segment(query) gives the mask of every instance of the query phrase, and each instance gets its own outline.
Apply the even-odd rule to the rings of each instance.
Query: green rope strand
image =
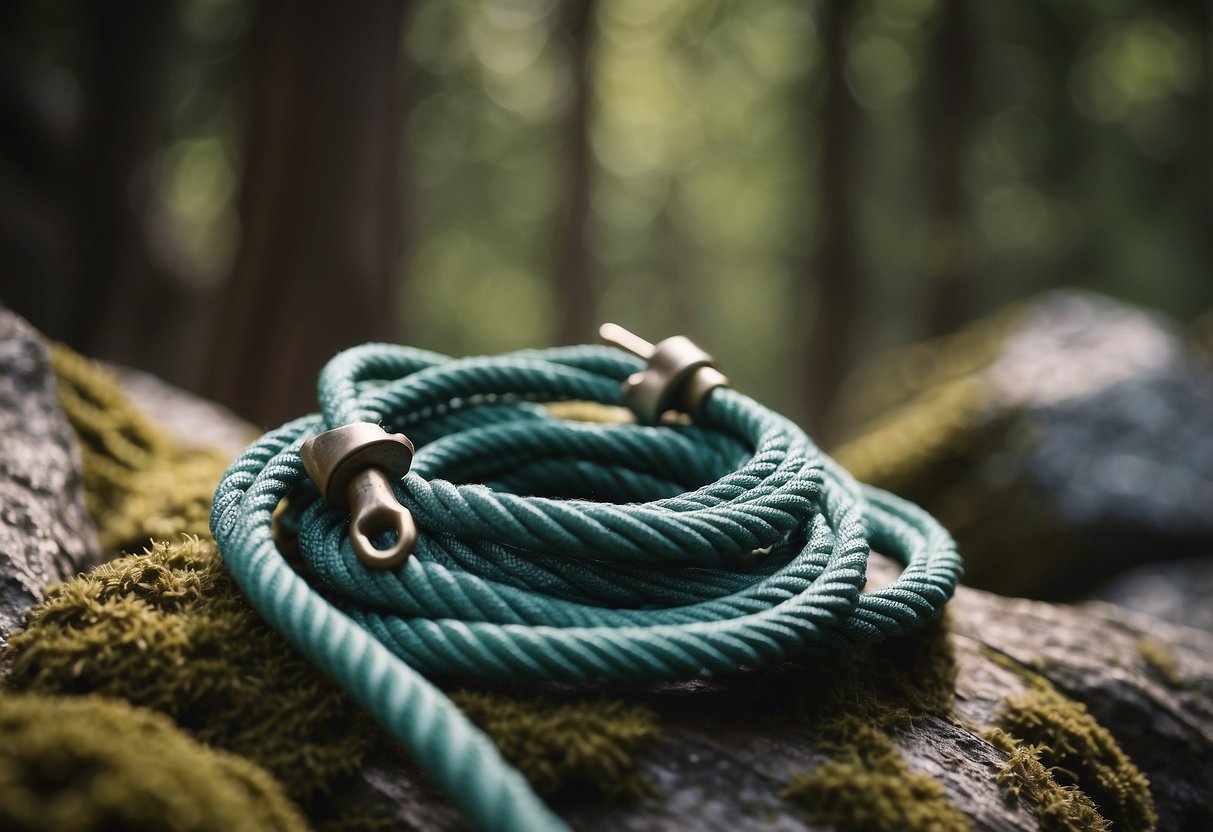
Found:
[[[255,608],[368,709],[481,829],[521,832],[567,828],[426,675],[578,680],[682,678],[765,664],[801,651],[847,649],[909,632],[938,615],[954,590],[961,566],[950,537],[927,513],[889,494],[859,485],[787,420],[727,387],[713,390],[692,424],[654,427],[567,422],[535,403],[573,400],[620,404],[620,382],[642,365],[619,351],[591,346],[457,360],[409,348],[371,344],[339,354],[322,372],[319,388],[322,413],[295,420],[257,440],[228,470],[216,491],[211,528],[233,575]],[[311,435],[359,420],[407,433],[418,447],[411,471],[397,485],[397,496],[415,517],[421,532],[414,555],[394,571],[367,571],[349,544],[345,518],[325,506],[305,476],[298,448]],[[288,565],[271,538],[272,513],[287,496],[301,551],[316,589]],[[870,545],[899,560],[905,568],[894,584],[864,594],[865,569]],[[756,550],[767,551],[751,569],[738,566]]]

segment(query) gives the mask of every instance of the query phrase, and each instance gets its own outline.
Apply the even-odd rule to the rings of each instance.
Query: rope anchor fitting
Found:
[[[654,345],[617,324],[604,323],[598,331],[602,341],[645,360],[649,364],[645,370],[630,375],[623,384],[624,402],[641,424],[656,425],[665,411],[673,409],[693,416],[712,390],[728,384],[728,380],[716,367],[715,358],[684,336],[669,337]]]
[[[377,425],[365,422],[344,425],[309,438],[299,450],[305,469],[327,503],[336,510],[350,510],[349,536],[355,552],[363,566],[374,569],[392,569],[404,562],[413,552],[417,538],[417,528],[412,513],[398,501],[391,485],[392,478],[398,479],[408,472],[414,455],[414,445],[403,433],[389,434]],[[373,540],[380,535],[394,532],[396,536],[390,547],[379,549]]]

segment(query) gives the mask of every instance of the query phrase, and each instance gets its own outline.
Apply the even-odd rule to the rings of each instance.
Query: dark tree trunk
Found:
[[[319,0],[267,0],[259,6],[250,40],[249,134],[242,205],[242,240],[211,353],[209,392],[216,399],[263,426],[316,409],[315,378],[322,365],[337,351],[364,341],[394,338],[398,318],[393,289],[400,251],[398,163],[401,119],[400,55],[404,0],[376,0],[359,4],[356,10]]]
[[[970,266],[965,236],[964,208],[965,200],[962,170],[970,111],[970,81],[973,69],[972,38],[968,0],[945,0],[941,10],[929,78],[933,106],[929,107],[929,152],[932,156],[934,216],[928,241],[930,247],[927,266],[927,335],[936,335],[951,332],[967,320],[971,313]]]
[[[81,233],[77,285],[73,293],[69,326],[77,341],[92,352],[118,358],[121,350],[114,340],[117,318],[124,324],[137,315],[125,314],[118,299],[156,301],[145,293],[161,282],[147,244],[146,218],[152,201],[151,162],[159,145],[161,80],[164,76],[174,13],[173,4],[150,0],[130,0],[116,8],[100,4],[84,4],[90,39],[84,75],[90,84],[86,92],[84,129],[77,157],[79,227]]]
[[[565,212],[558,242],[555,282],[558,302],[558,342],[564,344],[584,343],[596,330],[594,318],[593,264],[587,241],[590,188],[589,106],[591,95],[590,64],[594,16],[597,6],[597,0],[569,3],[566,24],[572,44],[571,71],[574,87],[574,98],[566,123],[566,167],[564,204]]]
[[[164,124],[164,87],[177,34],[176,4],[157,0],[124,0],[106,4],[80,3],[83,32],[79,74],[83,81],[80,112],[61,113],[68,98],[21,87],[37,77],[16,61],[8,65],[6,95],[17,107],[4,121],[5,140],[14,162],[15,192],[4,215],[6,251],[17,253],[0,282],[5,299],[50,335],[91,354],[144,367],[178,383],[191,384],[192,347],[188,323],[197,311],[186,265],[178,256],[154,190],[154,164]]]
[[[79,105],[67,104],[65,95],[53,106],[39,81],[38,62],[22,12],[29,12],[17,4],[0,5],[0,216],[0,302],[19,313],[48,334],[63,340],[67,332],[67,281],[73,274],[73,208],[70,204],[71,167],[80,118]]]
[[[802,398],[808,430],[821,439],[846,367],[847,347],[856,309],[858,278],[852,229],[852,153],[855,140],[856,106],[845,80],[847,12],[851,5],[843,0],[828,0],[822,6],[820,28],[825,57],[823,69],[825,86],[820,174],[820,216],[817,253],[805,288],[812,301],[806,305],[815,310],[806,346],[808,372]]]
[[[1204,167],[1204,179],[1203,198],[1199,201],[1198,238],[1204,240],[1206,274],[1213,274],[1213,161],[1210,157],[1210,150],[1213,146],[1213,8],[1206,2],[1197,0],[1191,4],[1196,29],[1200,34],[1204,81],[1199,99],[1204,121],[1204,141],[1192,142],[1198,149],[1195,155]],[[1213,310],[1213,280],[1205,280],[1202,301]]]

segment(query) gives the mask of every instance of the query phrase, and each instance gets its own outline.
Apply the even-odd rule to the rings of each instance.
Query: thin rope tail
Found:
[[[319,394],[323,414],[299,418],[261,437],[232,464],[216,491],[210,526],[233,576],[261,615],[348,691],[392,735],[480,829],[516,832],[566,829],[492,744],[427,677],[573,680],[685,678],[767,664],[798,653],[853,648],[912,631],[938,615],[954,591],[962,567],[950,537],[926,512],[890,494],[857,484],[794,424],[726,386],[707,390],[691,424],[576,423],[553,416],[541,403],[576,400],[619,406],[621,383],[644,365],[618,350],[580,346],[457,360],[403,347],[372,343],[340,354],[322,371]],[[407,433],[417,448],[410,473],[391,483],[396,497],[416,519],[419,535],[412,555],[395,569],[367,569],[351,547],[345,515],[328,508],[304,473],[299,447],[319,433],[360,421]],[[285,500],[308,576],[306,580],[280,554],[271,533],[274,513]],[[863,592],[870,543],[904,565],[899,579],[875,592]]]

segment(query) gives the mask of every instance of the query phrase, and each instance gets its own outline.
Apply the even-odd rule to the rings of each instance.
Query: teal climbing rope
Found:
[[[426,677],[431,675],[574,680],[683,678],[767,664],[795,653],[852,648],[909,632],[938,615],[956,587],[961,565],[950,537],[926,512],[890,494],[858,484],[826,456],[793,423],[728,387],[712,389],[691,423],[655,426],[572,422],[555,417],[539,403],[573,400],[620,404],[620,383],[644,364],[621,351],[598,347],[563,348],[457,360],[406,347],[372,344],[346,351],[329,362],[318,383],[322,414],[304,416],[264,435],[233,463],[217,489],[210,523],[226,563],[253,606],[294,645],[347,689],[407,750],[480,829],[525,832],[566,829],[494,747]],[[299,450],[309,436],[360,421],[407,433],[417,447],[411,471],[393,485],[420,529],[415,552],[395,570],[369,570],[360,563],[349,542],[346,517],[328,508],[306,476]],[[277,550],[271,531],[274,511],[289,496],[289,523],[297,532],[307,578]],[[893,584],[864,593],[866,561],[872,547],[901,561],[904,571]]]

